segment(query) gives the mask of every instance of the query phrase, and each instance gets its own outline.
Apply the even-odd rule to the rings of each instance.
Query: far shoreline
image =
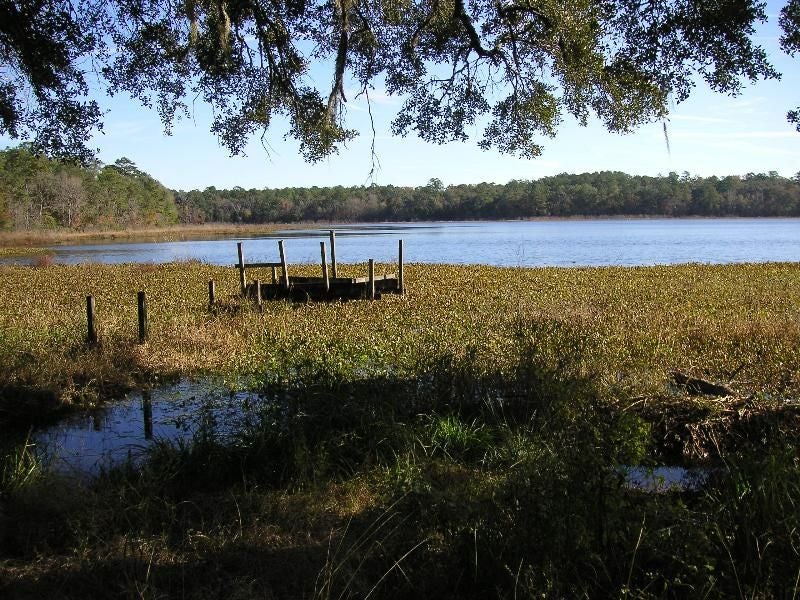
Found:
[[[544,216],[497,219],[452,219],[401,221],[359,221],[347,222],[301,221],[290,223],[239,224],[227,223],[186,224],[158,227],[77,231],[45,229],[41,230],[25,230],[0,232],[0,248],[27,250],[74,243],[157,242],[214,240],[224,237],[251,237],[285,231],[308,229],[334,229],[338,227],[358,227],[363,226],[432,224],[479,223],[602,221],[643,221],[666,220],[674,221],[727,220],[769,220],[800,219],[796,216],[743,216],[737,215],[715,216],[691,215],[681,216],[659,215],[571,215],[567,216]]]

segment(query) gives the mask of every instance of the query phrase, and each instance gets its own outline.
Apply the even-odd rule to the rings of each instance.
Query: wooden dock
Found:
[[[239,271],[241,294],[259,303],[266,300],[288,299],[297,302],[357,299],[378,299],[385,293],[404,294],[403,267],[403,240],[398,240],[398,256],[397,273],[375,275],[374,259],[369,259],[368,275],[359,277],[338,277],[336,258],[336,245],[335,231],[330,231],[331,266],[329,270],[324,241],[320,242],[321,277],[295,276],[290,275],[283,239],[278,242],[280,262],[245,263],[243,242],[237,242],[238,262],[234,265]],[[270,269],[270,278],[264,280],[258,279],[248,282],[247,271],[255,269]]]

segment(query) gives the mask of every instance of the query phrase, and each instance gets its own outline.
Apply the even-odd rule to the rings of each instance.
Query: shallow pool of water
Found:
[[[204,426],[223,438],[241,429],[265,399],[252,392],[232,393],[207,381],[183,380],[177,383],[148,391],[134,392],[99,409],[71,414],[56,425],[37,432],[32,436],[46,462],[56,471],[81,476],[92,475],[128,460],[139,461],[156,440],[175,442],[188,441]]]
[[[114,466],[129,462],[135,465],[142,461],[155,442],[190,443],[200,431],[211,432],[221,441],[232,440],[236,434],[254,424],[266,405],[277,400],[254,392],[233,392],[209,380],[182,380],[177,383],[149,390],[134,392],[101,408],[71,414],[55,425],[34,433],[33,439],[44,462],[57,472],[81,478],[90,477]],[[710,474],[706,469],[672,466],[643,467],[623,465],[614,469],[624,477],[626,487],[653,493],[702,489]]]
[[[643,491],[655,493],[664,493],[674,491],[696,491],[701,489],[707,481],[710,474],[707,468],[691,468],[676,466],[659,466],[653,467],[631,466],[624,466],[617,469],[624,475],[626,487]]]

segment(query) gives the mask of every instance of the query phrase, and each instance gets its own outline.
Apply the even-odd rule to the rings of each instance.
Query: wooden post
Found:
[[[138,315],[138,335],[140,344],[145,342],[147,338],[148,329],[146,296],[144,291],[139,291],[137,295]]]
[[[240,279],[240,290],[242,295],[246,294],[245,293],[246,285],[246,279],[244,258],[243,251],[243,245],[242,241],[237,243],[238,260],[238,264]]]
[[[321,240],[320,244],[321,254],[322,276],[326,293],[330,291],[330,283],[328,271],[328,267],[326,255],[325,242]]]
[[[209,310],[213,310],[215,306],[215,281],[213,280],[209,280],[208,284],[209,306]]]
[[[375,278],[374,263],[374,259],[369,259],[369,299],[374,300],[376,295],[375,292]]]
[[[335,239],[335,231],[330,229],[331,262],[332,268],[332,275],[335,280],[338,277],[337,268],[336,250]]]
[[[277,280],[276,267],[273,266],[272,268],[271,266],[272,283],[274,286],[277,282]]]
[[[93,296],[90,295],[86,297],[87,327],[87,343],[92,344],[92,345],[97,343],[97,333],[95,323],[95,302]]]
[[[263,309],[262,304],[262,300],[261,281],[257,278],[254,282],[255,292],[255,297],[256,303],[260,311]]]
[[[144,428],[144,436],[146,440],[152,440],[153,436],[153,418],[151,396],[150,392],[147,390],[142,390],[142,404]]]
[[[282,264],[284,284],[285,289],[288,290],[290,286],[289,279],[288,268],[285,253],[284,244],[284,240],[279,240],[278,244],[279,246],[280,259]]]
[[[404,264],[403,255],[403,240],[400,238],[398,246],[398,280],[397,284],[399,293],[402,295],[404,294],[404,275],[403,268]]]

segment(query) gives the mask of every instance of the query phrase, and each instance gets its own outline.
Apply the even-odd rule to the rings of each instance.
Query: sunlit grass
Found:
[[[785,264],[717,266],[698,265],[632,268],[530,269],[420,265],[407,266],[408,293],[403,297],[388,295],[375,302],[361,301],[299,304],[266,301],[261,313],[239,298],[236,269],[193,263],[163,265],[0,267],[0,354],[6,367],[0,375],[0,385],[52,391],[67,398],[80,396],[81,388],[101,389],[177,374],[207,374],[259,380],[290,377],[306,369],[356,379],[388,372],[399,377],[420,377],[435,361],[468,359],[481,370],[501,371],[518,360],[520,335],[531,337],[542,351],[563,352],[570,344],[579,346],[583,367],[616,394],[631,397],[663,391],[674,368],[730,384],[744,395],[756,393],[796,398],[800,382],[800,266]],[[146,345],[137,344],[136,291],[147,291],[151,335]],[[86,345],[85,296],[95,296],[100,344],[96,349]],[[219,310],[208,312],[207,280],[216,279]],[[365,269],[351,264],[341,270],[357,274]],[[297,267],[293,272],[316,273],[316,267]]]

